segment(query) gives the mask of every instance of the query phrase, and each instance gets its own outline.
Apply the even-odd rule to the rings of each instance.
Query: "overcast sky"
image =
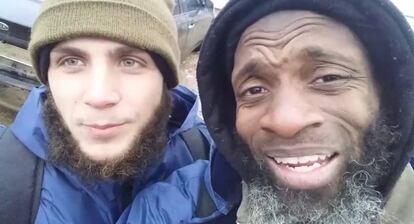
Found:
[[[213,4],[214,2],[215,8],[223,8],[224,6],[228,1],[229,0],[212,0]]]
[[[407,20],[410,24],[413,29],[414,29],[414,0],[392,0],[392,1],[402,12],[406,17],[407,15]]]
[[[414,17],[414,0],[392,0],[394,3],[405,15],[412,16]]]

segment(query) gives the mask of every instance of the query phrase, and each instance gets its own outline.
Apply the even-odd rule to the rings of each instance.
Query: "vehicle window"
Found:
[[[180,0],[175,0],[175,6],[173,11],[173,15],[176,15],[180,14],[181,9],[180,8]]]
[[[203,5],[201,5],[199,0],[180,0],[182,4],[182,9],[183,13],[188,12],[199,9]]]

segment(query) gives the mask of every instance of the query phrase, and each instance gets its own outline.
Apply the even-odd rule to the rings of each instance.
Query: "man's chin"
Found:
[[[81,152],[83,155],[83,156],[88,159],[92,162],[103,164],[108,163],[113,163],[114,161],[118,161],[123,159],[127,153],[127,152],[115,154],[109,154],[105,153],[95,154],[83,151]]]
[[[128,145],[122,146],[112,144],[108,145],[90,145],[84,146],[80,143],[80,153],[81,153],[87,158],[95,162],[99,163],[103,163],[120,160],[125,157],[131,149],[132,142]]]

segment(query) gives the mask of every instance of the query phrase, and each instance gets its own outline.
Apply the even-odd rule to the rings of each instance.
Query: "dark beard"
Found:
[[[364,143],[364,151],[362,157],[359,161],[351,160],[348,162],[346,171],[340,181],[340,189],[334,189],[337,187],[332,187],[331,192],[337,192],[336,194],[326,197],[328,191],[324,190],[296,190],[283,187],[275,186],[269,173],[263,166],[259,166],[261,170],[254,171],[258,177],[252,181],[247,181],[247,191],[243,194],[247,198],[246,211],[247,223],[251,224],[300,223],[339,223],[343,224],[348,223],[379,223],[379,220],[395,220],[383,213],[383,199],[381,194],[375,190],[378,183],[379,179],[388,173],[389,169],[387,148],[395,141],[398,136],[379,118],[370,128],[365,136]]]
[[[81,151],[79,144],[74,138],[67,127],[58,111],[50,92],[44,104],[44,117],[49,137],[48,148],[49,148],[48,157],[48,162],[58,166],[65,166],[80,177],[83,181],[104,180],[125,180],[134,177],[138,177],[142,176],[148,166],[157,161],[162,154],[167,141],[167,125],[171,108],[171,100],[167,90],[164,88],[160,105],[156,109],[152,117],[141,131],[142,133],[136,135],[127,152],[120,157],[112,160],[100,161],[94,161]]]

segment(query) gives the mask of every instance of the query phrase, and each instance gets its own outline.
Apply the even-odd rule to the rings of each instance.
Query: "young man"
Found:
[[[204,117],[220,151],[243,178],[243,199],[238,211],[237,222],[250,224],[279,223],[414,223],[413,202],[414,173],[411,166],[407,166],[413,149],[414,40],[412,31],[402,15],[388,0],[330,0],[241,0],[230,2],[216,19],[207,36],[201,52],[197,75]]]
[[[11,127],[3,136],[0,143],[1,153],[0,166],[6,175],[1,176],[2,185],[0,214],[2,222],[19,223],[159,223],[156,217],[162,216],[162,209],[150,215],[142,215],[144,207],[134,205],[135,196],[144,197],[142,190],[154,183],[161,181],[177,190],[186,191],[189,195],[185,198],[149,187],[146,192],[174,200],[175,203],[188,205],[185,209],[191,210],[189,219],[198,217],[193,215],[200,190],[210,186],[209,174],[204,174],[208,166],[208,161],[199,161],[186,168],[181,168],[204,156],[195,156],[197,151],[210,148],[212,143],[202,122],[197,116],[197,107],[195,95],[183,87],[176,87],[179,58],[176,27],[171,11],[173,3],[169,0],[45,0],[42,11],[33,27],[29,50],[39,78],[44,85],[32,91]],[[197,133],[190,142],[185,140],[185,133]],[[158,201],[146,201],[145,206],[158,206]],[[176,210],[175,205],[171,204],[163,209]],[[172,222],[188,222],[187,218]],[[178,178],[184,185],[176,185]]]

